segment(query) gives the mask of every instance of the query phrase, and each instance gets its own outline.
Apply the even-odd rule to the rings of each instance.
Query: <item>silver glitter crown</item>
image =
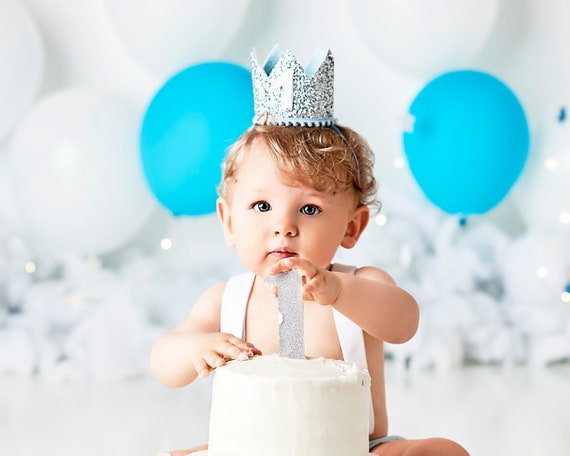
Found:
[[[317,49],[304,70],[290,50],[281,51],[278,46],[275,46],[261,67],[253,50],[251,54],[252,60],[252,73],[255,115],[254,124],[316,126],[329,126],[334,124],[333,110],[334,100],[334,62],[331,50]]]

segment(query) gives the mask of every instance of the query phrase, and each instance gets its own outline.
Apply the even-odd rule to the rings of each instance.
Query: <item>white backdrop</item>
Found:
[[[570,220],[558,216],[570,210],[570,129],[557,118],[568,100],[570,77],[566,46],[570,5],[556,0],[507,0],[465,1],[461,9],[453,0],[409,1],[274,1],[252,0],[205,2],[174,0],[135,2],[124,0],[2,0],[0,20],[0,97],[0,317],[0,372],[35,373],[55,377],[120,377],[145,373],[148,348],[157,335],[180,323],[203,288],[240,269],[233,253],[225,248],[214,216],[174,218],[156,203],[137,170],[136,128],[156,91],[177,71],[204,60],[226,60],[249,67],[249,50],[255,46],[262,59],[275,43],[292,50],[304,64],[317,46],[331,47],[335,57],[335,113],[339,121],[362,133],[376,152],[384,219],[369,228],[359,247],[339,255],[340,260],[381,265],[417,297],[423,312],[421,328],[412,343],[387,349],[390,355],[413,368],[444,367],[474,361],[547,363],[570,359],[570,304],[564,290],[570,281]],[[524,172],[510,194],[491,212],[471,218],[465,228],[426,199],[405,165],[402,141],[408,107],[421,88],[437,74],[463,68],[477,69],[495,75],[512,89],[525,109],[531,132],[530,158]],[[89,197],[121,195],[124,206],[110,208],[77,194],[57,193],[58,183],[46,178],[53,161],[43,155],[50,146],[58,149],[57,166],[73,167],[78,189],[90,188]],[[85,158],[73,161],[74,151],[56,144],[64,138],[83,141]],[[34,209],[34,191],[51,194],[53,204]],[[95,255],[74,249],[74,241],[93,246]],[[130,151],[129,158],[113,160],[123,150]]]

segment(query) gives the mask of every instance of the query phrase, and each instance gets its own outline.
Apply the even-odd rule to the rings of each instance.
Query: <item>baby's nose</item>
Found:
[[[297,236],[298,232],[297,228],[296,227],[293,223],[278,223],[275,228],[274,233],[275,236],[280,235],[288,237],[293,237]]]

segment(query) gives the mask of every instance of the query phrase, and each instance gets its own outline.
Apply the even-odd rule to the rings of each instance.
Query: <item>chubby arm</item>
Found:
[[[412,338],[416,332],[419,322],[419,309],[416,301],[409,293],[397,286],[393,279],[384,271],[374,267],[365,267],[357,270],[355,275],[340,273],[332,273],[340,282],[340,293],[332,305],[339,311],[355,322],[366,332],[373,336],[386,342],[396,344],[405,342]]]
[[[325,270],[299,257],[292,257],[280,261],[271,268],[268,273],[275,274],[294,268],[299,269],[304,278],[304,285],[303,290],[305,299],[313,300],[322,305],[331,305],[361,327],[363,331],[380,340],[390,343],[403,343],[410,339],[416,332],[419,321],[419,309],[416,301],[409,293],[397,286],[392,278],[384,271],[378,268],[368,266],[358,269],[355,275]]]
[[[163,384],[170,387],[181,387],[189,384],[198,376],[207,376],[212,370],[225,364],[228,360],[235,359],[243,360],[261,353],[253,345],[229,334],[221,333],[219,324],[220,318],[221,300],[226,283],[222,283],[210,288],[200,296],[194,305],[187,320],[172,332],[165,335],[156,342],[151,351],[150,360],[150,365],[153,375]]]

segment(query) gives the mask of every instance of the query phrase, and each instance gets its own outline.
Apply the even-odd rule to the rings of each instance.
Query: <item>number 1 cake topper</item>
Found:
[[[302,276],[298,270],[294,269],[279,274],[275,276],[269,276],[265,277],[265,281],[275,283],[277,287],[278,291],[279,331],[279,356],[287,358],[298,359],[305,359],[304,352],[303,308],[302,287]]]

